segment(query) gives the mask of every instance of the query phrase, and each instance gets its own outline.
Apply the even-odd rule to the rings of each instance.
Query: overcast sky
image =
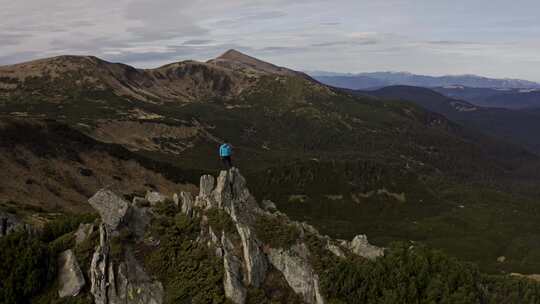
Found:
[[[230,48],[234,48],[265,60],[300,70],[321,70],[341,72],[404,71],[434,75],[451,74],[478,74],[487,76],[519,78],[540,81],[540,1],[535,0],[313,0],[76,0],[0,0],[0,65],[62,54],[87,54],[140,67],[155,67],[166,63],[188,59],[205,60],[214,57]]]

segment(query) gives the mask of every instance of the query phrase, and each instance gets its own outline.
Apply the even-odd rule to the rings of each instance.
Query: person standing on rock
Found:
[[[219,154],[222,161],[226,169],[228,170],[232,168],[232,147],[229,143],[225,142],[220,146],[219,150]]]

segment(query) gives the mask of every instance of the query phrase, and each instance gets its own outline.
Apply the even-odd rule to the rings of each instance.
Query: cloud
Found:
[[[480,44],[478,42],[462,41],[444,40],[436,40],[434,41],[428,41],[424,42],[427,44],[436,45],[444,45],[448,46],[457,45],[476,45]]]
[[[27,51],[25,52],[21,52],[5,55],[0,55],[0,63],[9,64],[13,64],[21,62],[27,61],[38,58],[38,57],[40,53],[38,52],[31,51]]]
[[[31,35],[24,33],[16,33],[3,32],[5,33],[0,33],[0,42],[4,45],[17,45],[23,42],[25,38],[27,38]]]
[[[192,40],[188,40],[183,43],[183,45],[204,45],[209,44],[213,42],[213,40],[209,39],[194,39]]]
[[[324,26],[336,26],[342,24],[339,22],[321,22],[320,24]]]
[[[346,46],[355,46],[370,45],[374,45],[378,43],[378,40],[374,39],[364,39],[362,40],[351,40],[333,41],[317,43],[311,44],[311,46],[316,47],[327,47]]]
[[[407,0],[370,1],[366,0],[299,0],[295,1],[281,0],[114,0],[22,0],[18,1],[4,1],[0,15],[0,64],[8,64],[35,58],[64,54],[89,54],[120,62],[147,67],[190,58],[204,60],[216,56],[229,48],[236,48],[275,63],[299,69],[325,69],[337,71],[388,70],[405,70],[430,74],[465,73],[488,73],[500,77],[522,77],[540,81],[540,75],[532,63],[540,62],[538,37],[540,22],[537,15],[540,4],[537,0],[525,0],[519,5],[509,6],[506,1],[493,0],[488,10],[482,0],[433,1]]]

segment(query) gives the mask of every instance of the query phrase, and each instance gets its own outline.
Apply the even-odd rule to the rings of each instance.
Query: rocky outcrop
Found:
[[[214,188],[215,184],[215,180],[213,176],[209,175],[203,175],[200,180],[200,190],[199,195],[201,198],[205,198],[209,196]]]
[[[95,229],[95,224],[81,223],[75,233],[75,239],[76,245],[79,245],[88,239]]]
[[[384,249],[370,244],[367,239],[367,235],[356,235],[351,242],[343,241],[341,242],[342,246],[346,247],[353,253],[360,256],[370,259],[376,259],[376,258],[384,255]]]
[[[249,191],[244,178],[236,168],[226,171],[222,171],[216,179],[208,174],[201,177],[199,193],[195,198],[188,192],[181,192],[174,195],[171,203],[177,207],[178,211],[201,222],[200,231],[195,241],[207,245],[223,263],[223,289],[226,297],[235,304],[245,304],[249,288],[266,289],[269,281],[275,280],[277,272],[285,292],[290,294],[294,292],[307,304],[322,304],[326,303],[320,287],[319,276],[311,262],[320,257],[320,249],[325,250],[340,258],[345,258],[353,253],[368,258],[374,258],[383,254],[383,250],[368,243],[366,237],[361,235],[356,237],[350,242],[333,240],[326,236],[322,236],[314,227],[307,224],[289,220],[287,216],[276,210],[276,205],[268,201],[263,202],[261,208]],[[100,213],[103,223],[99,226],[100,242],[93,255],[90,272],[91,290],[96,304],[137,303],[162,304],[164,291],[162,285],[148,276],[133,254],[132,248],[128,246],[120,255],[111,256],[111,238],[120,235],[119,230],[128,230],[131,236],[135,236],[135,241],[158,246],[159,242],[144,235],[153,215],[151,201],[169,201],[159,193],[152,194],[156,200],[148,195],[143,199],[134,198],[134,203],[130,204],[111,191],[101,190],[89,201]],[[273,248],[272,242],[262,242],[257,233],[262,233],[259,224],[269,219],[277,224],[297,232],[298,236],[292,245],[277,245]],[[81,226],[76,236],[82,238],[92,232],[90,227]],[[216,213],[210,213],[214,208],[222,210]]]
[[[161,283],[152,279],[144,270],[142,266],[133,256],[131,252],[127,251],[123,261],[119,263],[116,271],[113,263],[110,263],[108,272],[109,276],[108,303],[114,304],[118,303],[137,304],[159,304],[163,302],[164,289]]]
[[[102,220],[112,232],[119,227],[127,213],[129,208],[130,204],[112,191],[105,189],[100,190],[92,197],[89,200],[90,205],[99,212]]]
[[[225,294],[228,299],[237,304],[243,304],[246,300],[247,290],[243,283],[243,277],[241,269],[242,268],[240,259],[233,254],[234,246],[230,240],[226,236],[223,232],[221,243],[223,249],[224,277],[223,281]]]
[[[227,171],[221,171],[215,183],[213,177],[209,176],[202,176],[200,186],[200,193],[196,200],[199,207],[207,209],[212,207],[222,209],[230,215],[235,224],[239,236],[241,240],[241,249],[243,253],[243,260],[245,272],[244,279],[245,286],[250,286],[259,287],[264,281],[268,266],[268,262],[262,249],[262,245],[257,239],[252,231],[253,213],[262,212],[257,205],[246,186],[246,181],[235,167]],[[216,186],[211,189],[210,186]]]
[[[99,227],[100,241],[96,248],[92,258],[89,274],[91,283],[90,291],[96,304],[159,304],[163,302],[164,291],[161,283],[152,279],[133,255],[131,248],[127,246],[119,256],[111,257],[111,236],[117,234],[120,228],[128,230],[130,235],[140,238],[144,235],[146,228],[150,221],[150,211],[145,207],[131,205],[119,196],[108,190],[101,190],[88,201],[97,209],[101,216],[103,222]]]
[[[241,238],[243,253],[247,275],[246,278],[246,283],[255,287],[259,287],[264,281],[268,265],[266,257],[262,249],[262,244],[257,240],[249,226],[237,222],[237,231]]]
[[[272,212],[277,210],[275,203],[269,200],[263,200],[261,204],[262,204],[262,208],[267,211],[271,211]]]
[[[154,204],[165,202],[167,198],[167,197],[163,195],[158,192],[154,191],[148,191],[146,194],[145,199],[152,205],[156,205]]]
[[[336,256],[341,258],[345,258],[346,256],[343,250],[337,245],[329,241],[326,246],[326,249],[332,253]]]
[[[60,298],[71,296],[77,296],[85,284],[85,279],[83,274],[80,268],[76,258],[72,250],[66,250],[59,255],[58,261],[59,271],[58,269],[59,277],[59,289],[58,293]]]
[[[183,213],[190,217],[192,216],[192,212],[194,207],[194,200],[192,194],[187,192],[181,192],[179,198],[179,202],[178,204],[181,211]]]
[[[229,215],[235,226],[239,239],[235,244],[227,239],[224,232],[216,231],[211,227],[206,230],[208,243],[216,247],[216,255],[223,258],[225,272],[224,277],[224,287],[227,298],[238,304],[245,303],[245,293],[250,286],[257,288],[264,284],[268,270],[272,268],[280,272],[291,289],[303,298],[306,303],[313,304],[324,304],[325,300],[322,294],[319,282],[319,277],[311,264],[312,260],[312,254],[304,241],[307,236],[318,238],[324,249],[340,258],[346,258],[350,252],[371,259],[384,254],[382,249],[369,244],[364,236],[358,236],[351,242],[344,242],[335,241],[326,236],[322,236],[313,226],[289,220],[287,216],[276,210],[275,204],[269,201],[262,201],[263,209],[259,206],[247,188],[245,179],[236,168],[226,171],[221,171],[217,179],[209,175],[202,176],[200,183],[200,191],[195,200],[194,206],[203,209],[219,208]],[[298,231],[299,238],[294,245],[289,248],[274,248],[269,244],[263,244],[257,236],[254,229],[258,217],[284,218],[285,223]],[[189,204],[190,198],[182,198],[180,204]],[[218,233],[224,233],[220,242],[216,241]],[[200,239],[205,239],[203,230]]]
[[[222,237],[221,243],[224,253],[223,257],[225,270],[224,285],[226,296],[235,303],[245,303],[245,290],[250,286],[257,288],[263,285],[267,273],[271,265],[282,273],[285,279],[293,291],[301,295],[307,303],[325,303],[320,290],[317,276],[309,263],[309,251],[305,245],[299,245],[292,249],[274,249],[263,243],[258,239],[253,229],[257,217],[270,214],[260,208],[246,186],[246,181],[236,168],[226,171],[222,171],[215,182],[213,178],[208,176],[201,178],[200,194],[196,199],[198,206],[205,209],[212,208],[220,208],[228,214],[234,223],[239,237],[239,246],[242,254],[241,258],[231,253],[235,251],[230,241]],[[298,223],[299,229],[311,232],[316,230],[310,226],[303,229],[303,224]],[[275,205],[268,204],[270,209],[275,209]]]
[[[91,261],[91,267],[89,272],[91,284],[91,294],[93,295],[95,304],[107,304],[107,291],[108,283],[107,268],[109,256],[109,242],[107,229],[104,224],[99,225],[100,242],[96,248]]]
[[[29,227],[20,220],[14,215],[13,214],[0,212],[0,237],[5,236],[17,230],[22,229],[28,229]]]
[[[306,303],[324,304],[325,302],[322,296],[319,284],[319,279],[309,262],[309,249],[303,244],[298,244],[288,249],[269,249],[268,256],[271,264],[284,275],[285,279],[289,285],[296,293],[300,294]]]

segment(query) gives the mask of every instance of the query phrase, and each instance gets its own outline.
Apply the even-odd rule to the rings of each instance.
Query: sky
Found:
[[[68,0],[0,0],[0,65],[63,54],[92,55],[111,61],[124,63],[144,68],[156,67],[167,63],[189,59],[207,60],[233,48],[272,63],[304,71],[362,72],[379,71],[405,71],[427,75],[472,74],[502,78],[518,78],[540,81],[540,1],[536,0],[326,0]]]

